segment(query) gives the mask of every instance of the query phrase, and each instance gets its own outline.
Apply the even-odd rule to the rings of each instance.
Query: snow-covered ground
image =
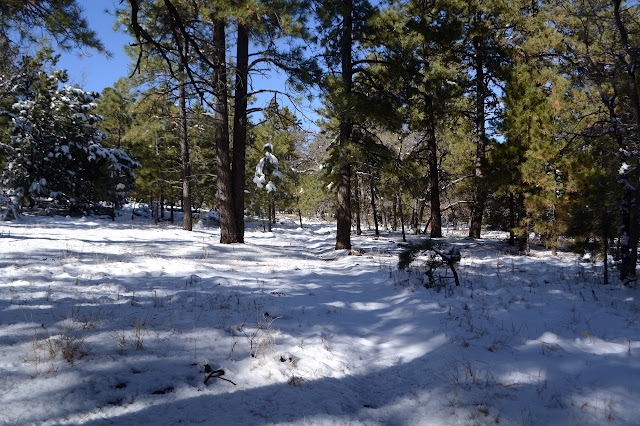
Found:
[[[640,290],[599,285],[601,270],[565,252],[556,257],[540,249],[527,257],[510,254],[501,234],[490,235],[476,242],[453,236],[444,241],[461,249],[463,257],[458,269],[463,286],[456,288],[449,279],[445,288],[423,288],[420,268],[410,273],[397,271],[398,235],[352,237],[358,256],[334,251],[334,225],[317,223],[302,229],[287,221],[270,234],[250,225],[244,245],[220,245],[218,228],[199,227],[188,233],[173,225],[155,226],[145,220],[47,217],[24,217],[21,221],[0,223],[0,423],[15,424],[400,424],[543,424],[639,424],[640,412]],[[206,382],[206,366],[225,373]]]

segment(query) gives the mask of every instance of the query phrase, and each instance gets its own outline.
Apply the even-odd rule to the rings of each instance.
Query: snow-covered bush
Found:
[[[102,117],[93,113],[96,106],[95,100],[99,95],[68,85],[58,88],[60,82],[66,80],[65,73],[59,71],[47,76],[42,69],[33,74],[38,78],[28,86],[30,90],[15,93],[17,101],[12,105],[12,125],[10,141],[5,160],[5,169],[2,175],[2,185],[13,198],[13,204],[19,207],[36,204],[41,200],[54,200],[61,204],[75,208],[83,208],[99,202],[107,202],[118,207],[125,201],[125,193],[132,188],[135,178],[134,169],[139,165],[122,150],[102,147],[101,143],[107,136],[95,126]]]

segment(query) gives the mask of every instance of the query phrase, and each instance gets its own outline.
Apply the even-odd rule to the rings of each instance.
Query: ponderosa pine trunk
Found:
[[[349,142],[352,131],[352,124],[348,108],[343,104],[339,114],[339,162],[337,196],[337,218],[336,250],[351,249],[351,242],[350,238],[351,226],[351,166],[349,156]],[[351,0],[345,0],[343,4],[344,8],[343,16],[341,48],[341,71],[344,94],[348,106],[352,91],[352,77],[353,73],[352,58],[352,45],[353,5]]]
[[[485,101],[486,91],[484,79],[484,71],[483,40],[476,36],[473,41],[475,51],[476,115],[475,119],[476,135],[477,139],[476,146],[475,179],[473,189],[473,199],[471,207],[469,237],[475,239],[480,238],[486,194],[484,188],[484,165],[486,154],[486,135],[485,122],[486,118],[485,107]],[[477,20],[481,18],[476,17]]]
[[[362,235],[361,224],[361,217],[360,194],[360,190],[359,179],[356,173],[353,180],[354,184],[354,196],[355,200],[354,201],[355,206],[356,222],[356,235]]]
[[[187,46],[185,41],[182,54],[183,61],[180,66],[183,74],[180,78],[179,89],[179,131],[181,158],[182,186],[183,222],[183,230],[192,231],[192,217],[191,213],[192,209],[191,184],[191,168],[189,146],[187,128],[187,119],[185,78],[184,76],[187,64],[184,63],[187,57]]]
[[[372,210],[373,217],[375,229],[375,235],[379,237],[379,226],[377,214],[377,210],[375,200],[375,196],[374,179],[372,174],[370,182],[370,193],[371,197],[370,201]]]
[[[624,159],[628,165],[627,172],[621,174],[620,179],[624,186],[621,213],[621,219],[622,225],[620,242],[621,248],[621,258],[620,277],[623,282],[628,282],[636,280],[636,273],[638,250],[638,244],[640,236],[638,229],[639,210],[638,201],[638,168],[640,164],[636,155],[626,155]],[[636,144],[640,143],[640,100],[638,80],[636,76],[639,60],[637,52],[630,43],[627,30],[620,14],[621,0],[613,0],[615,22],[625,54],[625,65],[630,88],[629,93],[631,100],[635,122],[635,135]],[[620,150],[624,153],[633,151],[623,142]]]
[[[233,191],[229,145],[229,131],[227,99],[227,80],[226,63],[225,22],[221,20],[214,20],[214,75],[213,79],[214,103],[214,124],[216,145],[217,175],[217,185],[220,215],[220,242],[224,244],[237,242],[236,238],[234,215],[234,207],[232,195]]]
[[[432,108],[432,101],[430,96],[427,96],[428,119],[427,132],[429,159],[430,200],[431,226],[430,238],[438,238],[442,237],[442,227],[439,180],[439,173],[436,136],[435,131],[435,120]]]
[[[244,243],[244,201],[246,156],[247,122],[248,62],[248,30],[244,25],[238,24],[237,45],[237,61],[235,89],[234,120],[233,135],[232,194],[234,209],[234,231],[235,233],[234,242]]]

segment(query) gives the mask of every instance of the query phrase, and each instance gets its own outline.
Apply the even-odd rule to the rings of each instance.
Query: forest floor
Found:
[[[335,227],[330,223],[308,223],[303,230],[287,219],[270,234],[249,223],[244,245],[220,245],[218,227],[197,226],[191,233],[169,224],[155,225],[140,217],[132,222],[128,213],[114,222],[102,218],[23,217],[21,221],[0,223],[0,424],[341,424],[448,425],[505,424],[542,425],[637,424],[640,414],[640,291],[615,284],[602,286],[602,267],[565,252],[555,257],[538,247],[528,257],[513,253],[499,232],[474,241],[450,232],[441,244],[459,248],[463,256],[458,268],[461,287],[444,277],[441,286],[425,288],[420,258],[410,272],[397,270],[399,236],[395,234],[353,236],[355,254],[334,250]]]

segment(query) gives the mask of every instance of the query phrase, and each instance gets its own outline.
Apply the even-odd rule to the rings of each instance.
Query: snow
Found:
[[[619,169],[619,175],[625,175],[629,171],[630,167],[626,162],[623,162],[620,168]]]
[[[268,192],[277,192],[277,189],[275,184],[271,181],[270,181],[266,184],[265,188],[267,191]]]
[[[23,216],[21,221],[0,223],[0,324],[0,422],[11,424],[367,424],[517,424],[632,425],[640,418],[640,332],[638,292],[620,285],[601,286],[601,266],[582,262],[577,256],[535,249],[530,257],[512,254],[501,233],[489,233],[483,240],[469,241],[449,230],[442,250],[460,249],[460,288],[444,278],[445,287],[424,289],[419,258],[409,272],[397,271],[398,234],[353,236],[355,255],[333,250],[336,224],[314,221],[301,230],[292,219],[283,219],[273,233],[262,232],[249,222],[244,244],[220,245],[218,228],[209,221],[188,233],[169,223],[158,226],[138,216],[132,222],[130,209],[113,221],[109,219]],[[205,384],[206,364],[237,385],[214,377]]]

